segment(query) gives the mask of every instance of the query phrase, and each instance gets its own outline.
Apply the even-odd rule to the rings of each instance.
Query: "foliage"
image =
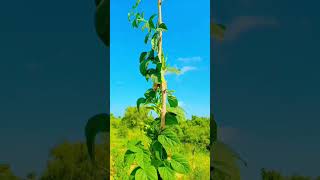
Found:
[[[267,170],[263,168],[261,170],[261,174],[262,180],[312,180],[312,178],[311,177],[298,175],[284,176],[279,172],[274,170]],[[320,175],[319,177],[313,179],[315,180],[319,180],[320,179]]]
[[[19,178],[13,174],[13,172],[11,170],[10,165],[6,164],[0,164],[0,179],[11,180],[19,180]]]
[[[140,73],[147,81],[151,80],[153,83],[153,87],[148,89],[144,94],[144,97],[139,98],[137,101],[137,109],[140,113],[142,104],[145,108],[149,109],[159,116],[151,122],[144,122],[146,128],[144,129],[146,134],[150,141],[149,143],[144,143],[140,140],[132,140],[128,142],[126,151],[124,157],[124,162],[127,167],[134,166],[130,173],[130,179],[165,179],[176,179],[176,173],[187,174],[190,172],[190,165],[185,157],[175,151],[176,147],[180,145],[180,141],[173,128],[179,125],[177,115],[173,110],[173,109],[178,107],[178,99],[173,95],[173,91],[167,89],[166,81],[164,76],[166,72],[170,71],[172,72],[173,67],[168,67],[162,49],[162,32],[168,31],[166,24],[163,23],[161,19],[161,0],[158,4],[159,14],[154,14],[147,19],[144,18],[144,13],[137,12],[137,8],[140,4],[140,0],[137,0],[136,4],[132,8],[132,9],[128,14],[128,18],[131,23],[133,28],[141,28],[143,32],[146,28],[147,32],[143,42],[146,44],[150,42],[151,46],[151,50],[141,53],[139,58],[140,64]],[[154,23],[154,18],[158,15],[158,23]],[[128,121],[124,116],[123,121],[126,122]],[[171,109],[165,107],[168,105]],[[129,122],[132,122],[131,118]],[[144,124],[139,125],[140,127]]]
[[[127,107],[125,111],[124,117],[121,119],[121,123],[123,124],[127,127],[132,129],[133,128],[143,129],[145,128],[145,124],[150,124],[150,123],[153,119],[151,115],[150,114],[150,110],[145,108],[140,108],[139,112],[136,107]]]
[[[106,144],[98,144],[95,153],[97,157],[97,161],[94,166],[89,159],[86,149],[86,145],[82,143],[73,143],[65,142],[58,145],[51,150],[50,155],[50,159],[47,163],[47,167],[40,179],[43,180],[90,180],[103,179],[106,175],[107,171],[105,170],[106,164],[108,160],[107,153],[108,149],[106,148]]]

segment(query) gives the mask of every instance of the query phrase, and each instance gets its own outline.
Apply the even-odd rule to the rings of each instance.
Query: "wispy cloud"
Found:
[[[200,62],[202,61],[202,58],[199,56],[195,56],[193,57],[181,57],[177,59],[179,61],[185,63]]]
[[[182,75],[188,72],[192,71],[197,70],[197,68],[193,66],[185,66],[181,68],[179,76],[180,75]]]

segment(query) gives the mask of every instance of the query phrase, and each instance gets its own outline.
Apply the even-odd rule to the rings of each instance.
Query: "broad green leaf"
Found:
[[[148,24],[149,22],[149,27],[150,29],[154,29],[155,27],[154,23],[153,22],[154,17],[158,16],[156,15],[158,14],[153,14],[149,19]]]
[[[139,152],[135,154],[135,160],[140,167],[145,168],[146,166],[150,166],[151,160],[150,161],[150,156],[147,156],[149,155],[143,152]]]
[[[147,90],[144,95],[146,98],[147,99],[151,98],[151,99],[155,97],[156,96],[156,92],[151,88]]]
[[[135,153],[129,150],[127,150],[124,156],[124,163],[128,166],[132,165],[132,164],[134,161],[135,157]]]
[[[165,166],[162,166],[158,168],[159,173],[160,175],[163,180],[175,180],[176,178],[175,179],[175,174],[173,170],[169,167]]]
[[[178,123],[178,121],[175,113],[169,112],[167,112],[165,117],[166,123],[166,125],[170,126],[173,125],[177,125]]]
[[[211,23],[211,35],[216,38],[220,40],[223,40],[224,38],[224,36],[226,28],[224,25],[220,24]]]
[[[103,132],[110,132],[110,126],[109,121],[110,123],[110,116],[107,114],[103,113],[94,116],[89,119],[85,127],[86,145],[87,143],[88,152],[91,159],[91,160],[95,161],[95,155],[94,157],[95,147],[95,138],[98,133]]]
[[[156,167],[150,166],[146,166],[148,167],[138,169],[135,175],[136,180],[158,180],[158,177],[157,172],[155,168]]]
[[[166,25],[164,24],[166,23],[161,23],[158,28],[160,31],[164,31],[168,30]]]
[[[146,58],[152,61],[154,61],[155,57],[154,56],[154,50],[153,49],[148,52],[148,57]]]
[[[163,146],[166,150],[171,149],[177,145],[181,143],[180,142],[176,134],[171,130],[167,128],[165,129],[164,129],[158,137],[158,140]]]
[[[147,60],[143,60],[140,64],[140,72],[144,77],[146,75],[148,66],[150,61],[151,60],[145,59]]]
[[[140,63],[145,60],[148,54],[148,52],[142,52],[140,55],[140,59],[139,57]]]
[[[144,42],[146,45],[149,39],[150,33],[149,31],[145,37]]]
[[[188,162],[183,155],[179,154],[173,154],[171,158],[172,158],[170,162],[171,162],[171,165],[174,170],[180,173],[185,174],[189,173],[191,170],[190,166]]]
[[[134,180],[135,178],[136,172],[140,169],[142,169],[140,167],[136,167],[135,170],[134,168],[130,174],[129,180]]]
[[[168,101],[171,107],[177,107],[178,105],[178,101],[176,97],[172,95],[168,95]]]
[[[152,145],[152,149],[155,155],[156,159],[161,160],[163,159],[163,147],[159,141],[155,141]]]
[[[144,98],[139,98],[137,101],[137,108],[139,112],[140,105],[146,102],[146,99]]]
[[[135,153],[142,152],[143,152],[142,149],[133,144],[129,143],[128,142],[127,148],[131,151]]]
[[[134,28],[138,28],[137,20],[135,18],[132,23],[132,25]]]
[[[99,37],[103,42],[105,45],[109,47],[110,43],[110,17],[109,19],[110,13],[110,0],[96,0],[96,4],[95,21],[95,25],[96,31]]]
[[[158,71],[160,74],[162,66],[162,63],[159,62],[161,61],[158,61],[156,67],[157,73]],[[160,59],[158,58],[154,58],[158,60]]]
[[[155,167],[156,169],[160,166],[163,166],[164,164],[162,160],[152,159],[151,161],[151,165]]]

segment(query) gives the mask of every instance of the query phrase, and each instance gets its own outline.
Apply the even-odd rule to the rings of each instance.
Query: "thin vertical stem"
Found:
[[[165,128],[165,124],[166,106],[166,101],[167,95],[166,91],[167,87],[166,81],[164,75],[165,72],[162,69],[161,72],[161,86],[162,100],[161,117],[161,128],[163,129]],[[162,48],[162,33],[160,30],[159,35],[159,39],[158,52],[158,56],[161,62],[164,63],[165,63],[164,58],[161,56],[163,55]],[[158,0],[158,24],[160,25],[162,22],[162,0]],[[165,64],[162,64],[162,66],[165,66]]]

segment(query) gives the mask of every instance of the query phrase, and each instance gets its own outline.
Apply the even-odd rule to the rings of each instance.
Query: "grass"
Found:
[[[114,128],[113,129],[111,125],[111,129],[110,136],[111,142],[110,163],[111,169],[110,180],[121,180],[129,176],[130,170],[134,167],[126,167],[123,161],[124,154],[127,150],[126,145],[129,140],[137,139],[142,140],[143,144],[148,144],[148,139],[141,130],[124,129],[120,128],[118,129]],[[185,156],[188,160],[192,170],[188,175],[177,174],[177,180],[191,180],[198,179],[196,180],[208,179],[210,176],[210,155],[209,151],[205,150],[199,150],[199,148],[194,145],[190,144],[183,144],[177,148],[177,151]]]

